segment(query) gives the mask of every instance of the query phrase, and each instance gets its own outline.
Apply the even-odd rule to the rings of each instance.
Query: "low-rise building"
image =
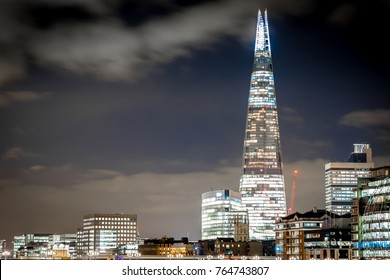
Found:
[[[181,240],[176,240],[172,237],[168,237],[164,236],[163,238],[159,239],[148,239],[144,241],[144,244],[138,246],[138,253],[143,256],[168,256],[166,257],[173,256],[171,257],[194,255],[194,248],[193,244],[189,242],[187,237],[183,237]]]
[[[195,245],[195,249],[196,255],[201,256],[222,256],[228,258],[255,256],[265,256],[264,251],[263,241],[236,241],[232,238],[216,238],[218,239],[206,240],[199,240]],[[271,256],[272,254],[267,255]]]
[[[76,234],[63,234],[41,233],[29,233],[25,234],[14,236],[14,258],[21,259],[54,259],[52,258],[61,259],[76,259]]]
[[[332,228],[327,228],[323,229],[306,231],[304,234],[304,247],[305,255],[303,259],[310,260],[319,259],[323,260],[327,259],[338,260],[345,259],[349,260],[352,259],[352,248],[351,235],[350,228],[341,228],[336,227]],[[343,215],[344,219],[348,219],[349,214],[345,214],[347,215]]]
[[[285,217],[280,218],[276,221],[275,234],[276,235],[275,242],[276,259],[293,260],[303,260],[313,258],[314,254],[317,257],[321,258],[321,254],[318,253],[320,249],[328,249],[333,237],[330,236],[330,233],[343,230],[350,231],[350,215],[342,216],[332,213],[323,209],[317,209],[316,208],[304,213],[295,212]],[[322,230],[324,230],[323,236],[317,232]],[[325,240],[320,240],[322,236]],[[329,237],[325,238],[328,233]],[[322,242],[317,244],[316,241]]]

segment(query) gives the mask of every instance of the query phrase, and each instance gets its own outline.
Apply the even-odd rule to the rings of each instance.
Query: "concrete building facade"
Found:
[[[132,243],[136,243],[137,239],[137,215],[131,214],[90,214],[83,217],[83,227],[78,229],[77,250],[78,257],[88,257],[92,256],[118,254],[120,249],[120,248]]]

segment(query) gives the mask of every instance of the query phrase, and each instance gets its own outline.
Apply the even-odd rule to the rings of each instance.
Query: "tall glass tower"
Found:
[[[249,233],[250,239],[263,240],[275,239],[274,227],[276,218],[286,216],[286,202],[279,128],[275,91],[267,13],[265,10],[264,17],[259,9],[258,14],[253,70],[251,76],[243,154],[243,162],[239,190],[242,196],[242,202],[248,212],[249,222]]]

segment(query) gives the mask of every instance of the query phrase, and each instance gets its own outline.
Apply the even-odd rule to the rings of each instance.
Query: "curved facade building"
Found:
[[[202,193],[202,226],[201,239],[232,238],[234,238],[234,225],[236,221],[241,219],[245,214],[242,207],[241,197],[240,193],[232,190],[224,189]]]
[[[282,162],[282,157],[274,80],[267,14],[265,10],[264,19],[260,10],[258,16],[253,69],[251,77],[243,154],[243,162],[239,190],[242,196],[242,202],[248,212],[249,222],[249,233],[250,239],[261,240],[275,239],[274,227],[276,219],[286,215],[286,206],[285,189]]]

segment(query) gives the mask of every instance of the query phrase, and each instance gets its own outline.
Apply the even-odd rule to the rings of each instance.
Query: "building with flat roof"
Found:
[[[206,240],[200,240],[195,243],[195,255],[200,256],[207,256],[215,258],[220,258],[237,259],[249,257],[270,256],[274,255],[264,248],[268,245],[263,243],[270,241],[237,241],[233,238],[216,238],[218,239]]]
[[[278,259],[289,260],[303,260],[307,258],[307,250],[314,249],[329,248],[335,241],[339,242],[342,229],[349,231],[350,229],[350,215],[342,216],[332,213],[324,209],[317,209],[315,208],[304,213],[296,212],[284,217],[280,218],[276,221],[275,236],[275,246],[276,256]],[[323,230],[324,239],[321,240],[316,239],[321,237],[320,231]],[[315,253],[316,259],[319,254]]]
[[[137,242],[137,215],[131,214],[90,214],[83,217],[83,227],[78,229],[77,252],[78,257],[95,257],[98,255],[109,255],[119,253],[120,247],[124,247],[128,244]]]
[[[194,247],[193,243],[189,242],[187,237],[184,237],[179,240],[176,240],[172,237],[165,236],[160,239],[150,239],[144,240],[144,244],[138,245],[138,251],[140,255],[145,256],[156,256],[177,257],[181,257],[190,255],[194,255]]]
[[[243,224],[247,223],[247,217],[242,205],[240,193],[229,189],[219,189],[221,190],[210,191],[202,194],[201,219],[201,235],[202,239],[230,238],[234,238],[236,232],[237,237],[243,238],[243,232],[244,228]],[[237,231],[239,227],[240,231]]]
[[[325,198],[326,210],[341,215],[347,213],[351,213],[352,200],[359,178],[369,177],[370,168],[374,168],[374,164],[372,160],[372,151],[369,144],[354,144],[354,150],[351,154],[346,162],[329,162],[325,164]]]
[[[20,235],[14,236],[14,249],[13,247],[14,258],[21,259],[51,259],[55,257],[63,259],[72,259],[76,258],[76,234],[66,234],[44,233],[28,233]]]
[[[336,227],[334,228],[326,228],[315,230],[305,231],[304,236],[304,253],[305,255],[303,259],[308,260],[314,260],[319,259],[324,260],[328,259],[337,260],[348,260],[352,259],[352,249],[351,234],[350,227],[344,228],[340,228]],[[339,218],[346,218],[350,217],[350,214],[346,214]]]

